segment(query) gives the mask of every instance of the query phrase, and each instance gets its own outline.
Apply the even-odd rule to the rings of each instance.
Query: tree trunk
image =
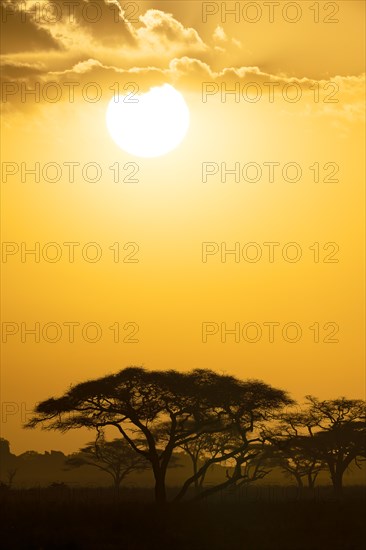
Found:
[[[333,487],[334,489],[336,498],[340,500],[343,496],[343,471],[337,471],[331,476],[332,478]]]
[[[208,469],[207,469],[200,478],[199,481],[199,490],[201,491],[203,488],[204,481],[207,473],[208,471]]]
[[[155,500],[157,504],[161,505],[165,505],[167,501],[166,493],[165,480],[165,471],[161,468],[160,464],[153,466],[153,470],[155,479]]]
[[[198,468],[198,460],[194,457],[192,457],[193,467],[193,475],[196,476],[197,476]],[[195,493],[196,495],[200,492],[200,488],[199,481],[198,477],[195,477],[194,482]]]
[[[308,478],[308,485],[310,489],[313,489],[315,484],[315,478],[316,480],[315,476],[314,479],[311,472],[310,473],[309,472],[307,476]]]
[[[296,473],[294,471],[293,474],[297,482],[299,490],[300,488],[300,491],[303,487],[303,484],[302,477]]]

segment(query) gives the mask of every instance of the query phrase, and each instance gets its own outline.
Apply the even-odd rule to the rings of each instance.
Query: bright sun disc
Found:
[[[155,157],[163,155],[177,147],[183,140],[188,130],[189,124],[189,109],[181,93],[169,84],[164,84],[163,86],[151,88],[149,92],[139,95],[120,95],[111,99],[107,108],[106,121],[108,130],[112,138],[118,146],[126,152],[141,157]]]

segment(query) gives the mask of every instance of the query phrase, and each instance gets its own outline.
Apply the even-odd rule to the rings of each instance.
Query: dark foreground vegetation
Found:
[[[117,490],[123,478],[132,469],[150,469],[154,477],[156,502],[162,505],[169,501],[167,493],[167,474],[175,459],[176,450],[182,450],[192,459],[193,471],[173,499],[174,503],[184,501],[193,486],[196,490],[196,501],[227,488],[254,482],[266,477],[273,466],[279,466],[303,488],[305,479],[309,488],[314,488],[319,472],[327,470],[337,497],[342,498],[345,473],[353,463],[358,469],[366,458],[366,401],[342,398],[322,401],[312,396],[306,396],[306,406],[300,409],[284,390],[275,388],[259,380],[240,380],[232,376],[219,374],[207,369],[196,369],[186,373],[175,371],[148,371],[141,367],[128,367],[114,374],[72,386],[62,397],[49,398],[37,405],[33,416],[25,427],[67,432],[72,429],[86,428],[96,432],[96,441],[81,449],[81,453],[68,461],[72,467],[91,465],[107,468],[112,475]],[[209,469],[221,463],[229,466],[225,480],[213,487],[204,490],[204,480]],[[120,438],[110,442],[105,441],[104,432],[106,428],[113,429]],[[115,461],[122,456],[123,467]]]
[[[300,496],[298,490],[287,492],[284,487],[270,488],[263,487],[253,494],[226,494],[195,503],[177,503],[159,507],[152,502],[146,503],[146,494],[126,492],[123,498],[115,499],[113,491],[92,489],[86,490],[70,490],[63,488],[7,491],[0,496],[2,513],[1,548],[8,550],[156,550],[358,550],[365,550],[364,514],[365,506],[364,489],[360,487],[348,487],[342,500],[335,499],[332,492],[325,487],[318,491],[306,492]]]
[[[200,369],[184,373],[173,371],[148,371],[140,367],[130,367],[111,375],[77,384],[60,397],[51,397],[39,403],[26,427],[66,432],[73,429],[88,428],[96,437],[68,458],[60,452],[43,458],[32,452],[17,456],[11,454],[9,442],[3,439],[0,446],[3,465],[0,474],[0,496],[3,513],[2,548],[32,550],[273,550],[365,550],[364,514],[365,510],[364,487],[346,487],[347,475],[362,472],[366,457],[366,404],[364,400],[341,398],[323,401],[308,395],[304,406],[298,406],[285,391],[256,380],[240,380],[234,377]],[[20,477],[33,463],[33,485],[47,460],[55,460],[61,469],[101,472],[113,483],[112,489],[82,489],[81,483],[72,489],[59,480],[46,488],[20,489]],[[136,473],[135,481],[150,471],[153,487],[127,489],[127,481]],[[294,483],[292,487],[271,487],[266,485],[277,470]],[[191,463],[189,470],[182,467],[182,453]],[[174,470],[186,472],[178,484],[178,473],[172,478]],[[106,437],[106,430],[112,430],[116,437],[110,441]],[[328,486],[320,485],[321,476],[326,476]]]

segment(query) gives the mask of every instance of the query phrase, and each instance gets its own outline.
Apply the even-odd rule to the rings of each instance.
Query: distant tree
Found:
[[[11,489],[13,485],[14,479],[19,468],[18,460],[16,456],[10,452],[10,446],[9,441],[3,438],[0,438],[0,473],[2,478],[6,480],[2,482],[3,486]]]
[[[314,488],[316,480],[320,471],[324,470],[324,463],[315,456],[311,451],[311,442],[308,437],[288,439],[286,442],[273,442],[271,465],[279,466],[287,477],[293,477],[296,481],[299,487],[302,488],[306,485],[310,488]],[[304,484],[304,478],[306,481]]]
[[[190,457],[192,464],[193,471],[193,475],[196,476],[200,463],[203,461],[204,454],[206,451],[207,438],[211,436],[205,433],[202,437],[194,440],[185,442],[181,445],[181,449]],[[205,476],[201,476],[200,480],[195,476],[194,485],[195,491],[197,495],[202,488]]]
[[[103,434],[100,434],[95,441],[89,443],[73,455],[66,460],[66,467],[77,468],[84,466],[91,466],[103,471],[112,477],[115,490],[118,495],[120,487],[123,480],[132,472],[140,472],[149,468],[149,463],[144,457],[136,453],[126,441],[122,439],[115,439],[111,441],[106,441]]]
[[[309,488],[314,488],[317,477],[321,470],[324,470],[325,464],[314,450],[310,436],[301,434],[298,428],[302,426],[304,417],[302,413],[295,412],[291,413],[279,413],[277,426],[273,426],[269,429],[265,430],[263,434],[265,438],[271,445],[269,452],[271,456],[270,460],[272,465],[280,467],[286,476],[295,479],[299,488],[303,488],[306,482]],[[304,485],[304,477],[306,481]]]
[[[220,375],[208,370],[196,370],[186,373],[174,371],[148,371],[138,367],[131,367],[122,370],[116,374],[75,385],[60,398],[51,398],[38,404],[34,416],[26,426],[33,428],[41,423],[45,429],[65,431],[75,428],[84,427],[97,429],[113,425],[134,451],[150,462],[155,479],[155,500],[162,504],[166,502],[166,472],[172,458],[174,450],[189,442],[199,438],[205,433],[221,433],[235,429],[238,437],[237,447],[208,460],[198,471],[186,481],[176,498],[181,499],[195,480],[201,478],[210,465],[247,453],[250,445],[258,439],[254,433],[256,424],[291,401],[285,392],[255,380],[241,381],[231,376]],[[163,446],[156,436],[162,424],[168,427],[168,436]]]
[[[28,461],[32,461],[36,460],[41,459],[43,455],[42,454],[32,450],[30,450],[26,451],[18,456],[23,460]]]
[[[308,407],[305,413],[305,424],[311,438],[312,443],[311,448],[320,460],[326,462],[336,495],[341,498],[343,491],[343,475],[352,462],[366,458],[366,403],[362,400],[349,400],[344,397],[332,400],[326,400],[322,401],[312,396],[307,396]]]
[[[241,456],[233,458],[235,463],[233,472],[231,475],[227,470],[227,478],[234,481],[237,486],[253,482],[263,478],[271,472],[271,455],[269,446],[264,444],[264,442],[259,440],[256,444],[252,445],[250,455],[244,455],[243,460]]]
[[[0,440],[0,458],[1,460],[5,460],[12,456],[10,450],[10,445],[9,441],[4,438],[1,437]]]
[[[287,439],[280,445],[283,459],[287,460],[294,473],[294,467],[299,474],[307,475],[310,486],[314,484],[316,477],[320,470],[326,468],[329,472],[336,496],[341,498],[343,491],[343,475],[352,462],[356,464],[366,456],[366,409],[365,402],[361,400],[350,400],[343,397],[338,399],[322,401],[312,396],[307,396],[305,406],[300,413],[281,415],[281,427],[287,434]]]
[[[224,442],[230,438],[230,434],[225,431],[223,432],[216,432],[212,433],[208,432],[202,433],[199,437],[184,442],[180,447],[191,459],[193,472],[193,483],[196,495],[198,495],[202,490],[205,478],[209,468],[203,470],[202,475],[198,476],[199,468],[205,464],[207,460],[214,459],[222,453],[223,451]]]

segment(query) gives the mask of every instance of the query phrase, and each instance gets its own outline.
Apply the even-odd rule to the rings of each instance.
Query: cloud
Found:
[[[213,38],[215,41],[224,42],[228,41],[228,38],[224,30],[221,26],[217,26],[213,34]]]
[[[214,71],[209,64],[197,59],[185,56],[183,57],[174,59],[170,62],[169,67],[171,73],[176,75],[179,81],[189,82],[191,86],[196,88],[206,81],[211,81],[220,84],[225,84],[228,88],[238,83],[242,86],[249,84],[255,84],[274,83],[273,89],[276,90],[278,85],[287,85],[292,83],[301,86],[302,89],[308,89],[314,84],[314,80],[305,78],[288,77],[286,74],[274,75],[264,72],[258,67],[250,67],[245,66],[241,67],[227,67],[219,71]]]
[[[218,25],[213,31],[210,48],[195,29],[184,25],[171,14],[158,9],[149,9],[138,17],[134,24],[128,20],[119,0],[78,0],[71,13],[64,7],[68,4],[63,0],[54,0],[51,5],[56,6],[53,14],[41,8],[50,4],[45,0],[28,0],[26,14],[21,8],[24,4],[19,0],[4,0],[1,5],[5,38],[2,74],[5,85],[12,82],[25,84],[31,88],[36,82],[46,85],[51,82],[63,85],[74,81],[80,86],[95,82],[105,90],[104,98],[112,94],[113,85],[117,82],[122,86],[131,82],[136,83],[141,91],[166,82],[200,94],[204,83],[215,83],[215,88],[225,86],[229,89],[250,84],[264,87],[273,84],[273,93],[278,94],[287,85],[300,86],[304,96],[309,93],[316,82],[323,88],[332,81],[342,95],[343,108],[336,104],[323,106],[323,114],[329,109],[341,113],[342,117],[351,120],[359,118],[362,111],[359,104],[364,88],[364,78],[353,76],[336,76],[327,80],[290,77],[286,74],[273,74],[263,71],[257,66],[233,66],[232,45],[238,54],[241,44],[228,36],[222,26]],[[6,108],[11,104],[19,104],[17,93],[9,95]],[[319,114],[321,106],[315,105],[312,109]],[[238,60],[244,57],[241,50]],[[231,51],[230,55],[225,51],[228,47]],[[24,52],[20,61],[19,52]]]
[[[45,68],[43,64],[39,63],[32,64],[9,60],[2,63],[1,68],[2,77],[6,79],[26,79],[32,76],[38,75],[42,76],[45,72]]]
[[[181,58],[176,58],[171,61],[169,65],[169,69],[172,74],[174,74],[176,79],[192,83],[196,82],[200,82],[204,80],[211,79],[215,76],[209,65],[197,59],[193,59],[186,56]]]
[[[59,46],[68,49],[77,48],[84,45],[88,47],[119,47],[127,44],[131,46],[135,44],[134,30],[130,22],[125,19],[124,13],[118,0],[78,0],[74,2],[67,2],[63,0],[28,0],[26,14],[27,19],[37,22],[37,27],[42,32],[46,31]]]
[[[239,39],[233,38],[229,39],[229,38],[222,27],[218,25],[215,29],[214,33],[213,33],[212,37],[214,44],[214,49],[219,52],[227,53],[228,49],[233,52],[232,48],[237,49],[242,49],[242,44]]]
[[[348,116],[350,120],[359,116],[362,110],[359,105],[360,99],[364,93],[365,75],[356,76],[336,76],[328,80],[316,81],[312,79],[289,77],[285,74],[273,75],[262,71],[257,67],[227,67],[220,71],[214,71],[209,64],[195,58],[185,56],[172,59],[166,68],[150,65],[127,68],[106,64],[95,58],[80,60],[67,69],[59,71],[48,71],[39,63],[33,64],[21,63],[8,60],[3,64],[2,74],[4,82],[11,81],[25,82],[31,89],[36,81],[45,85],[50,82],[66,85],[71,82],[77,83],[76,91],[80,91],[82,87],[94,82],[104,90],[103,97],[111,96],[116,82],[123,91],[123,86],[132,82],[138,85],[141,93],[153,86],[169,83],[183,89],[201,94],[204,83],[213,83],[218,91],[223,86],[228,90],[240,89],[240,94],[244,88],[250,93],[250,86],[260,88],[264,96],[269,94],[269,88],[273,94],[283,94],[283,90],[287,89],[290,96],[296,96],[296,89],[301,91],[300,98],[311,105],[314,112],[326,114],[327,110],[342,113],[342,117]],[[314,101],[314,93],[318,87],[320,95],[320,102]],[[9,96],[9,101],[17,102],[17,95]],[[332,103],[324,102],[324,98],[337,99]]]
[[[210,49],[203,41],[195,28],[186,27],[169,13],[155,9],[149,9],[134,19],[134,23],[127,19],[130,13],[123,10],[118,0],[79,0],[75,3],[62,0],[53,0],[51,4],[46,0],[28,0],[27,9],[20,9],[22,0],[6,0],[6,6],[9,11],[5,41],[4,53],[8,54],[24,52],[23,61],[34,62],[34,50],[45,51],[42,60],[52,68],[57,63],[56,67],[66,66],[81,56],[87,57],[90,53],[107,65],[118,65],[122,60],[125,67],[143,65],[166,66],[172,58],[186,55],[196,57],[205,54],[209,55]],[[49,49],[63,50],[63,56],[49,56]],[[19,39],[23,32],[24,40]]]
[[[124,85],[132,82],[138,84],[140,92],[147,91],[152,86],[161,85],[170,80],[169,71],[153,67],[135,67],[126,69],[105,65],[94,59],[89,59],[75,64],[71,69],[59,72],[51,72],[44,76],[44,82],[53,81],[63,84],[63,83],[76,82],[82,87],[92,83],[97,83],[104,91],[105,96],[111,96],[115,88],[114,85],[117,81],[122,91]]]
[[[6,0],[1,3],[0,8],[0,13],[1,49],[4,54],[26,52],[33,52],[39,50],[59,50],[62,46],[52,35],[48,30],[41,27],[35,22],[31,14],[27,13],[24,9],[24,4],[19,0]]]
[[[67,37],[68,32],[77,43],[78,33],[82,32],[97,45],[105,47],[117,47],[137,45],[133,27],[130,22],[125,19],[123,10],[117,0],[100,0],[97,2],[90,2],[90,0],[80,0],[74,9],[71,18],[68,12],[63,9],[63,16],[62,21],[65,26],[63,31]],[[61,4],[64,5],[63,0],[55,0]]]
[[[313,102],[308,104],[298,115],[305,117],[326,117],[335,128],[340,128],[345,131],[346,125],[350,123],[360,122],[364,123],[365,117],[365,104],[364,100],[365,92],[365,73],[358,76],[336,76],[331,79],[331,86],[329,86],[329,81],[319,81],[328,99],[333,99],[334,95],[334,102],[326,102],[322,101],[318,103]]]
[[[144,15],[140,15],[139,19],[143,26],[136,30],[136,35],[139,41],[140,45],[144,48],[148,47],[156,52],[168,53],[191,52],[207,51],[207,47],[195,29],[185,27],[170,14],[156,9],[148,9]]]

